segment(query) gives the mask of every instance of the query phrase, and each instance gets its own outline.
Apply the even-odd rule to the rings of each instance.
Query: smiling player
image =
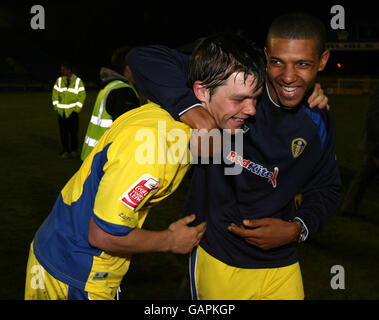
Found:
[[[233,144],[224,164],[196,165],[194,170],[185,210],[186,214],[196,212],[198,221],[207,221],[207,229],[198,247],[193,251],[190,264],[192,297],[198,299],[303,299],[304,295],[301,272],[297,254],[296,242],[303,242],[312,234],[320,231],[339,204],[341,184],[335,153],[335,127],[327,109],[311,108],[319,103],[326,106],[325,95],[316,103],[311,103],[313,94],[308,97],[315,83],[317,73],[323,70],[330,54],[324,49],[325,29],[319,20],[306,14],[289,14],[276,19],[271,26],[265,51],[267,59],[267,79],[254,116],[246,119],[243,114],[232,113],[224,120],[236,125],[243,124],[243,154],[238,152]],[[157,101],[168,101],[165,105],[172,115],[196,128],[212,128],[212,120],[208,121],[207,114],[211,109],[197,108],[191,92],[199,99],[197,84],[188,80],[189,88],[185,88],[180,81],[173,81],[186,75],[182,55],[163,47],[149,47],[135,50],[128,56],[137,84],[150,99]],[[231,164],[242,167],[240,174],[224,176],[225,168]],[[303,200],[299,208],[293,200],[297,193],[302,193]],[[239,96],[230,100],[237,102],[244,101],[247,96]],[[145,81],[147,73],[154,81]],[[211,97],[212,87],[206,89]]]
[[[316,77],[318,72],[323,71],[329,58],[330,52],[325,49],[325,36],[323,32],[318,32],[316,24],[309,24],[304,30],[304,25],[295,26],[289,21],[282,20],[272,25],[268,34],[265,50],[268,66],[268,86],[270,94],[275,103],[288,107],[295,107],[299,105],[305,96],[315,84]],[[291,27],[291,32],[286,31]]]

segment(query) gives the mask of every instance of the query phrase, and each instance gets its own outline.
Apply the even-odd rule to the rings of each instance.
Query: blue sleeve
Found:
[[[177,51],[161,45],[153,45],[155,46],[137,47],[130,51],[126,58],[128,64],[130,68],[137,87],[151,101],[158,104],[164,108],[177,120],[186,111],[192,107],[200,104],[193,92],[193,90],[187,87],[187,73],[189,58],[188,56]]]
[[[339,171],[338,162],[336,157],[335,134],[335,127],[332,119],[326,110],[321,111],[322,121],[317,125],[320,137],[321,153],[316,165],[313,169],[311,177],[302,190],[303,199],[300,207],[294,215],[300,218],[308,229],[309,235],[320,231],[329,219],[333,213],[338,207],[340,202],[342,185]]]

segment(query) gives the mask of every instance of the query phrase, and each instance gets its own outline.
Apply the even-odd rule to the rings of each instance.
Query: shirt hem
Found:
[[[258,261],[256,260],[252,262],[246,263],[235,263],[229,259],[223,258],[216,254],[208,247],[201,244],[201,248],[207,252],[210,255],[216,259],[229,266],[244,269],[258,269],[277,268],[286,267],[295,263],[299,261],[296,252],[292,255],[285,259],[281,259],[277,261]]]

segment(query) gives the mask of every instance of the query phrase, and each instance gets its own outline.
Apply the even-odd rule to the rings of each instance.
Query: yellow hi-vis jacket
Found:
[[[111,115],[106,111],[106,100],[109,94],[113,90],[118,89],[124,87],[128,87],[132,89],[135,93],[137,98],[142,99],[138,93],[133,86],[122,81],[118,80],[114,80],[107,84],[98,94],[88,128],[86,134],[81,154],[81,159],[84,160],[90,153],[99,140],[105,132],[110,127],[113,122]]]
[[[81,79],[74,74],[73,73],[72,79],[68,87],[67,84],[67,77],[63,76],[57,79],[53,89],[52,96],[52,103],[54,108],[58,113],[62,117],[68,118],[72,112],[80,112],[85,100],[86,96],[85,88],[83,83]]]

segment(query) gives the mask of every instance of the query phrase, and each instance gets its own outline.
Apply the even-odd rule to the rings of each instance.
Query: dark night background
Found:
[[[0,34],[1,38],[0,67],[2,82],[8,77],[12,78],[9,62],[6,58],[12,57],[13,67],[21,69],[23,76],[34,82],[53,82],[59,72],[59,65],[61,60],[70,60],[84,80],[96,81],[99,68],[108,64],[112,51],[119,46],[128,45],[164,44],[176,48],[188,44],[205,35],[222,30],[241,31],[263,47],[268,26],[275,17],[287,11],[306,11],[319,17],[328,28],[328,41],[337,40],[337,31],[330,27],[331,14],[329,9],[336,4],[342,4],[345,10],[345,19],[346,29],[349,33],[348,41],[379,41],[379,23],[376,14],[375,2],[349,2],[345,4],[338,2],[288,2],[252,1],[194,2],[178,1],[169,3],[163,2],[150,2],[143,1],[104,1],[100,2],[80,1],[2,1],[0,8]],[[355,76],[377,75],[376,60],[378,56],[377,50],[363,52],[334,52],[325,73],[342,73]],[[41,4],[45,10],[45,30],[33,30],[30,26],[30,20],[35,15],[30,13],[31,6]],[[343,68],[337,70],[336,63],[342,63]]]
[[[88,95],[80,116],[79,137],[83,141],[97,93],[98,74],[101,67],[109,65],[112,52],[123,45],[135,46],[153,44],[163,44],[173,48],[183,48],[203,36],[220,31],[241,31],[263,48],[268,27],[274,18],[288,11],[306,11],[320,18],[327,27],[329,42],[337,42],[342,32],[331,29],[331,6],[338,4],[344,6],[347,42],[367,42],[379,44],[379,23],[377,2],[359,1],[272,1],[268,0],[180,1],[171,2],[135,0],[115,1],[8,1],[0,0],[0,180],[0,244],[0,299],[23,299],[26,263],[30,244],[36,231],[54,204],[59,191],[81,164],[79,159],[64,160],[59,157],[60,145],[56,116],[51,104],[51,90],[60,72],[60,65],[63,60],[70,60],[77,75],[83,79]],[[337,211],[325,230],[299,247],[307,299],[378,299],[379,221],[379,183],[371,186],[363,200],[359,217],[346,217]],[[336,141],[344,194],[364,156],[360,150],[364,117],[370,89],[379,84],[379,46],[376,50],[332,51],[327,67],[321,74],[325,76],[323,87],[329,96],[332,115],[336,122]],[[149,254],[135,257],[122,289],[121,299],[174,299],[188,262],[186,257],[168,254]],[[186,199],[189,179],[182,183],[181,188],[151,215],[144,226],[156,230],[165,228],[178,216],[178,209]],[[346,290],[333,290],[330,285],[332,265],[342,265],[346,270]],[[45,30],[33,30],[30,25],[32,17],[31,8],[35,5],[42,5],[45,11]]]

